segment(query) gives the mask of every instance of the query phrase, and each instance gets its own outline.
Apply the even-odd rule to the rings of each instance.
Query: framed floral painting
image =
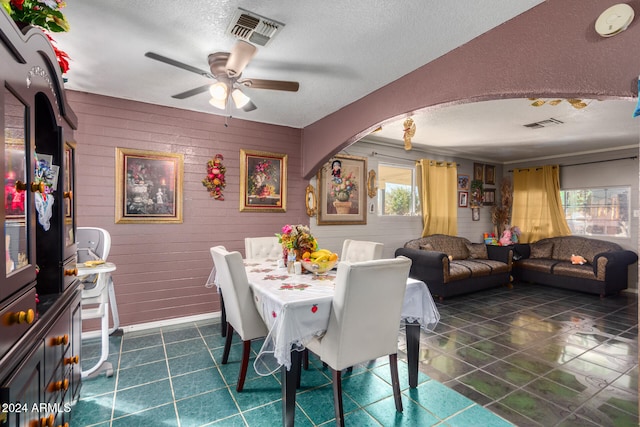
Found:
[[[147,151],[124,148],[116,148],[116,223],[183,223],[182,196],[184,154]]]
[[[240,149],[240,211],[259,212],[286,212],[287,174],[287,154],[282,154]]]
[[[339,225],[366,224],[366,179],[367,163],[366,158],[343,155],[337,155],[324,165],[319,172],[317,177],[318,183],[318,208],[317,221],[318,225]]]

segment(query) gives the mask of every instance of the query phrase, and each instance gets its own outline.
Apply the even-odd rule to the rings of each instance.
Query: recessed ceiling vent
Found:
[[[554,126],[565,123],[561,121],[553,118],[549,118],[551,119],[544,120],[537,122],[532,123],[523,125],[525,127],[527,127],[533,129],[537,129],[547,127]]]
[[[252,43],[261,46],[267,45],[284,25],[284,24],[238,7],[226,32],[235,37]]]

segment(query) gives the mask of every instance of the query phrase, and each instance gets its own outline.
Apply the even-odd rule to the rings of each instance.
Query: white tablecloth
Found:
[[[244,260],[248,279],[254,293],[254,300],[257,308],[268,327],[269,332],[254,364],[255,371],[262,375],[269,375],[283,365],[289,370],[291,366],[290,353],[292,349],[302,350],[307,342],[315,336],[321,336],[327,328],[334,291],[335,271],[325,276],[315,276],[310,274],[290,275],[284,268],[277,268],[277,260],[263,261]],[[408,278],[401,320],[408,322],[418,322],[424,330],[432,330],[438,323],[440,316],[429,291],[423,282]]]

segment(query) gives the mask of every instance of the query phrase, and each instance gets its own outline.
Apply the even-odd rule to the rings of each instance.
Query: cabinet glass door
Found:
[[[28,192],[27,187],[27,144],[25,132],[26,126],[26,106],[5,87],[4,92],[4,155],[5,163],[4,167],[5,181],[5,239],[6,277],[10,276],[15,272],[30,264],[27,231],[28,218],[27,207]]]
[[[74,212],[75,208],[74,197],[74,172],[75,162],[74,158],[75,154],[75,145],[70,142],[66,142],[64,146],[63,171],[64,172],[63,185],[64,234],[65,248],[67,248],[75,244],[76,240],[75,235],[75,217]]]

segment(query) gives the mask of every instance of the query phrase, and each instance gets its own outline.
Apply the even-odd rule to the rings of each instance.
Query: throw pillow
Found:
[[[530,258],[552,258],[553,248],[553,242],[545,242],[543,243],[538,242],[531,244],[530,248],[531,252]]]
[[[420,245],[420,249],[430,251],[435,251],[435,248],[430,244],[432,243],[427,243]]]
[[[582,265],[586,263],[587,262],[585,258],[579,255],[576,255],[572,254],[571,259],[572,264],[577,264]]]
[[[485,244],[475,243],[467,243],[466,245],[470,255],[470,258],[475,259],[488,259],[487,249]]]

